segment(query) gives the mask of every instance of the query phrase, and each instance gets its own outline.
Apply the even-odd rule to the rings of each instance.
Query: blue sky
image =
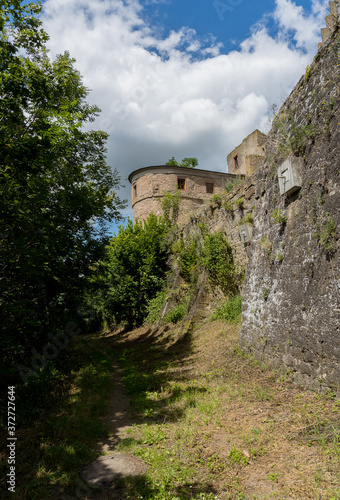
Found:
[[[131,216],[130,187],[127,178],[132,171],[144,166],[164,164],[172,155],[178,160],[192,156],[198,158],[200,168],[227,172],[226,155],[256,128],[264,132],[269,130],[272,104],[282,104],[316,53],[329,1],[319,0],[265,0],[258,2],[245,0],[45,0],[42,18],[50,38],[48,45],[52,56],[67,49],[76,60],[76,66],[83,76],[85,85],[92,89],[88,100],[97,104],[103,111],[93,126],[109,132],[108,151],[108,163],[118,170],[125,186],[120,195],[129,199],[129,206],[124,214]]]
[[[203,37],[211,33],[224,45],[224,51],[233,50],[237,44],[241,42],[250,35],[251,27],[265,16],[270,14],[275,8],[275,0],[265,0],[258,2],[251,0],[207,0],[199,2],[196,0],[187,0],[183,1],[177,0],[170,0],[156,4],[146,1],[142,3],[145,5],[145,14],[166,33],[172,30],[178,30],[184,25],[189,26],[195,30],[198,36]],[[310,2],[306,1],[300,3],[305,4],[308,8]]]

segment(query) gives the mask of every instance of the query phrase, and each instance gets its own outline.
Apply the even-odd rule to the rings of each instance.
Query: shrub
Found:
[[[218,286],[227,295],[237,295],[239,288],[239,284],[242,279],[243,271],[234,265],[232,249],[222,232],[217,232],[213,234],[207,234],[204,238],[204,250],[203,263],[208,273],[210,283],[214,287]]]
[[[283,213],[281,209],[276,209],[272,211],[271,217],[275,223],[284,224],[286,224],[287,220],[287,217],[283,215]]]
[[[253,216],[251,212],[249,212],[246,216],[239,220],[238,225],[247,224],[253,224],[254,218],[253,220]]]
[[[163,309],[166,298],[166,294],[165,290],[160,290],[154,298],[149,301],[147,308],[147,316],[145,322],[147,324],[152,324],[154,323],[160,318],[162,310]]]
[[[235,206],[241,210],[243,209],[244,203],[244,199],[241,197],[237,199],[234,203]]]
[[[214,194],[209,200],[209,205],[212,206],[216,204],[219,207],[221,207],[222,203],[222,195],[220,194]]]
[[[242,182],[244,180],[241,178],[235,178],[226,182],[223,189],[224,189],[225,192],[229,192]]]
[[[164,323],[177,323],[183,319],[187,311],[187,304],[183,303],[172,308],[166,315],[163,320]]]

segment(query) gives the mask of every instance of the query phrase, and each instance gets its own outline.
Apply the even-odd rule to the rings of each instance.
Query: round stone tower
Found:
[[[160,216],[162,212],[160,202],[164,193],[169,191],[174,193],[178,190],[181,194],[180,212],[178,221],[180,224],[186,222],[190,216],[196,213],[203,204],[205,200],[210,198],[214,194],[219,194],[222,190],[225,183],[229,180],[238,176],[233,174],[176,166],[160,165],[162,166],[149,166],[133,171],[128,178],[132,186],[132,198],[133,218],[134,222],[138,220],[145,220],[151,212]]]

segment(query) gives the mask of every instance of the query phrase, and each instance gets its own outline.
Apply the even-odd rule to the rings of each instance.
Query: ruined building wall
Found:
[[[228,171],[233,174],[240,174],[249,176],[264,164],[265,146],[267,136],[258,130],[255,130],[243,140],[241,144],[228,154],[227,158],[228,166]]]

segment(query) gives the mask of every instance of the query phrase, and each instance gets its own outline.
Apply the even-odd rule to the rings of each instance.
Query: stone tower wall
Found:
[[[229,180],[236,177],[228,174],[203,170],[195,170],[182,167],[157,166],[155,167],[147,167],[131,174],[130,179],[132,186],[132,196],[133,218],[134,222],[138,220],[145,220],[151,212],[159,216],[162,213],[161,202],[164,192],[169,191],[175,193],[178,188],[178,179],[184,179],[185,183],[185,189],[180,190],[181,196],[180,214],[178,221],[181,224],[185,222],[193,215],[199,211],[206,200],[210,199],[214,194],[218,194],[222,192],[224,184]],[[207,191],[207,184],[213,184],[213,193]]]

